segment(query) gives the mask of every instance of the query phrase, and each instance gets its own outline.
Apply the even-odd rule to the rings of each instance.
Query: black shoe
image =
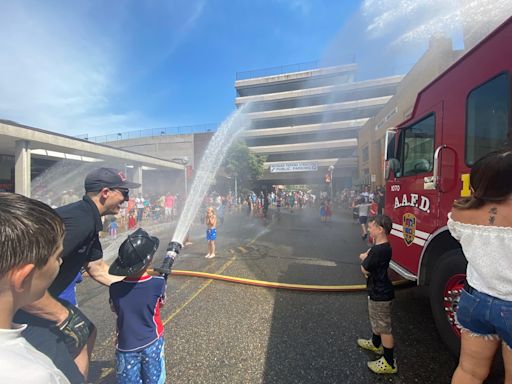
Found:
[[[362,236],[362,239],[365,240],[368,238],[368,235],[366,234]]]

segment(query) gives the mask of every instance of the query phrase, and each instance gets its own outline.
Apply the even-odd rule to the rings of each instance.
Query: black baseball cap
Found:
[[[99,168],[92,171],[86,176],[84,184],[85,190],[87,192],[94,192],[102,190],[104,188],[139,188],[141,184],[128,181],[124,173],[116,169],[112,168],[104,168]]]

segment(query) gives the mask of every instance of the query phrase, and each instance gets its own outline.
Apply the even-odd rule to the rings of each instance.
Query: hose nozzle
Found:
[[[165,257],[160,267],[154,268],[155,271],[164,277],[167,278],[171,271],[172,266],[177,256],[182,248],[181,244],[175,241],[171,241],[168,245]]]

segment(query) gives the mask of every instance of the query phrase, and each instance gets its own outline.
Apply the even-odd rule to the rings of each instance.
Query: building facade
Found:
[[[246,143],[252,152],[266,156],[265,171],[261,179],[262,183],[270,185],[281,184],[323,184],[332,174],[333,184],[337,190],[351,186],[354,178],[358,177],[358,136],[361,128],[382,109],[395,93],[403,76],[393,76],[356,82],[357,64],[350,64],[338,66],[317,68],[306,70],[261,76],[255,71],[245,78],[240,78],[235,82],[237,107],[248,104],[246,108],[251,121],[251,128],[244,133]]]
[[[172,175],[183,175],[185,168],[183,164],[149,155],[144,155],[132,150],[122,149],[40,129],[5,120],[0,120],[0,191],[14,192],[29,196],[34,192],[36,197],[44,195],[48,198],[49,195],[60,196],[65,191],[73,190],[80,194],[83,190],[83,178],[91,169],[104,166],[113,167],[130,172],[130,176],[134,181],[142,183],[143,179],[143,171],[148,170],[165,173],[168,178]],[[137,190],[142,192],[142,187]]]

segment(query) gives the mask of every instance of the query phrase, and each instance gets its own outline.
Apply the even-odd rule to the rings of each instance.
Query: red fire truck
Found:
[[[432,312],[439,334],[453,353],[458,353],[460,346],[460,331],[455,323],[454,316],[465,277],[466,261],[459,244],[447,230],[447,216],[455,199],[470,195],[469,173],[472,166],[482,155],[512,143],[512,50],[510,46],[512,39],[512,17],[500,26],[432,82],[418,94],[411,118],[388,132],[386,154],[386,213],[392,217],[393,225],[390,240],[393,250],[393,258],[391,268],[406,278],[416,281],[418,285],[428,286]]]

